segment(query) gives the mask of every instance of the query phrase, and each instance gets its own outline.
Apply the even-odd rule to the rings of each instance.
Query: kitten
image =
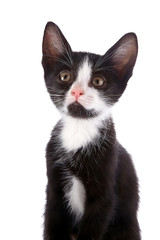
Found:
[[[131,76],[136,60],[138,48],[137,39],[135,33],[129,33],[125,35],[102,56],[95,54],[84,52],[73,52],[70,46],[60,30],[54,23],[50,22],[46,25],[44,33],[43,44],[43,57],[42,61],[46,86],[52,100],[63,117],[57,124],[53,130],[46,151],[48,184],[46,192],[47,198],[45,211],[44,234],[44,240],[69,240],[73,239],[82,240],[140,240],[140,232],[137,219],[137,211],[139,198],[138,193],[138,185],[135,170],[130,156],[117,140],[112,117],[112,108],[124,91],[128,81]]]

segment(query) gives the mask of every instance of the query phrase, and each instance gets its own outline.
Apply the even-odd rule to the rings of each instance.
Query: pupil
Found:
[[[96,85],[99,85],[100,83],[99,79],[96,79],[95,82]]]
[[[103,80],[102,79],[97,77],[98,78],[94,78],[93,83],[94,85],[98,87],[103,85]]]
[[[62,80],[64,81],[68,79],[68,75],[66,74],[62,76]]]

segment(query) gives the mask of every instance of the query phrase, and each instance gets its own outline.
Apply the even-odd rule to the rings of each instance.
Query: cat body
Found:
[[[46,151],[48,184],[46,191],[47,199],[45,211],[44,234],[44,240],[69,240],[73,239],[82,240],[140,240],[140,232],[137,219],[138,198],[138,186],[137,179],[133,164],[129,155],[116,139],[116,135],[112,118],[112,108],[122,94],[132,73],[137,54],[137,40],[135,34],[130,33],[121,38],[106,54],[102,56],[95,54],[80,52],[73,52],[70,46],[60,30],[55,24],[50,22],[46,26],[43,41],[43,57],[42,62],[44,69],[46,86],[52,100],[60,112],[62,117],[53,130]]]

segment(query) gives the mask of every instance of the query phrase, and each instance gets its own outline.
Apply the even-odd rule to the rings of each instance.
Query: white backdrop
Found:
[[[139,42],[139,54],[133,76],[130,80],[125,93],[115,108],[114,115],[118,139],[132,155],[139,178],[140,184],[140,195],[141,199],[139,213],[139,219],[143,240],[160,239],[159,223],[160,207],[160,167],[159,162],[160,158],[159,143],[160,129],[159,125],[160,119],[159,109],[160,101],[159,92],[160,86],[159,61],[160,55],[160,23],[159,2],[154,0],[150,1],[141,1],[137,0],[131,1],[124,0],[102,1],[85,0],[75,1],[68,0],[22,1],[1,1],[0,12],[0,114],[0,200],[0,239],[7,240],[11,239],[22,240],[42,239],[43,212],[45,201],[46,170],[45,165],[45,147],[50,135],[53,126],[59,118],[57,111],[51,102],[45,88],[41,63],[41,46],[43,33],[45,25],[48,21],[54,21],[59,26],[71,45],[73,50],[80,51],[89,51],[102,54],[118,40],[125,33],[133,31],[137,34]]]

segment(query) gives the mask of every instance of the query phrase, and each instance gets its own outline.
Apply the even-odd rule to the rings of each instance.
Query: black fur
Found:
[[[91,118],[97,116],[97,113],[93,111],[95,110],[86,110],[82,105],[77,102],[73,102],[75,103],[70,104],[68,107],[69,114],[73,117],[84,118]]]
[[[59,138],[64,123],[59,121],[53,131],[46,150],[47,168],[48,183],[46,192],[47,198],[45,211],[44,234],[44,240],[71,240],[73,237],[78,240],[140,240],[140,231],[137,219],[137,213],[139,197],[138,194],[138,182],[134,167],[130,156],[124,148],[118,143],[112,118],[106,120],[99,132],[99,138],[88,144],[85,148],[81,148],[76,151],[67,152],[63,147]],[[110,90],[105,101],[109,101],[111,105],[117,101],[125,89],[128,80],[132,73],[133,67],[135,63],[136,56],[131,59],[127,66],[116,65],[111,56],[117,46],[115,45],[103,56],[86,53],[76,53],[72,51],[65,38],[56,25],[52,23],[48,23],[45,30],[43,45],[43,63],[46,85],[53,101],[59,109],[61,109],[66,93],[76,77],[76,70],[82,59],[87,55],[94,65],[93,74],[98,75],[103,75],[107,81],[103,87],[98,89],[104,97],[108,88]],[[73,175],[78,177],[84,185],[86,192],[85,212],[82,218],[79,222],[75,222],[75,218],[70,212],[67,206],[64,195],[64,186],[67,175]],[[47,44],[47,31],[52,29],[57,32],[70,53],[72,57],[72,61],[68,59],[68,54],[62,55],[60,60],[56,49],[52,52],[51,46]],[[71,116],[81,118],[94,118],[94,112],[87,112],[83,107],[78,104],[73,104],[69,106],[69,112]],[[70,83],[60,83],[57,75],[64,69],[72,72],[72,79]],[[61,96],[54,97],[54,93],[60,93]]]

